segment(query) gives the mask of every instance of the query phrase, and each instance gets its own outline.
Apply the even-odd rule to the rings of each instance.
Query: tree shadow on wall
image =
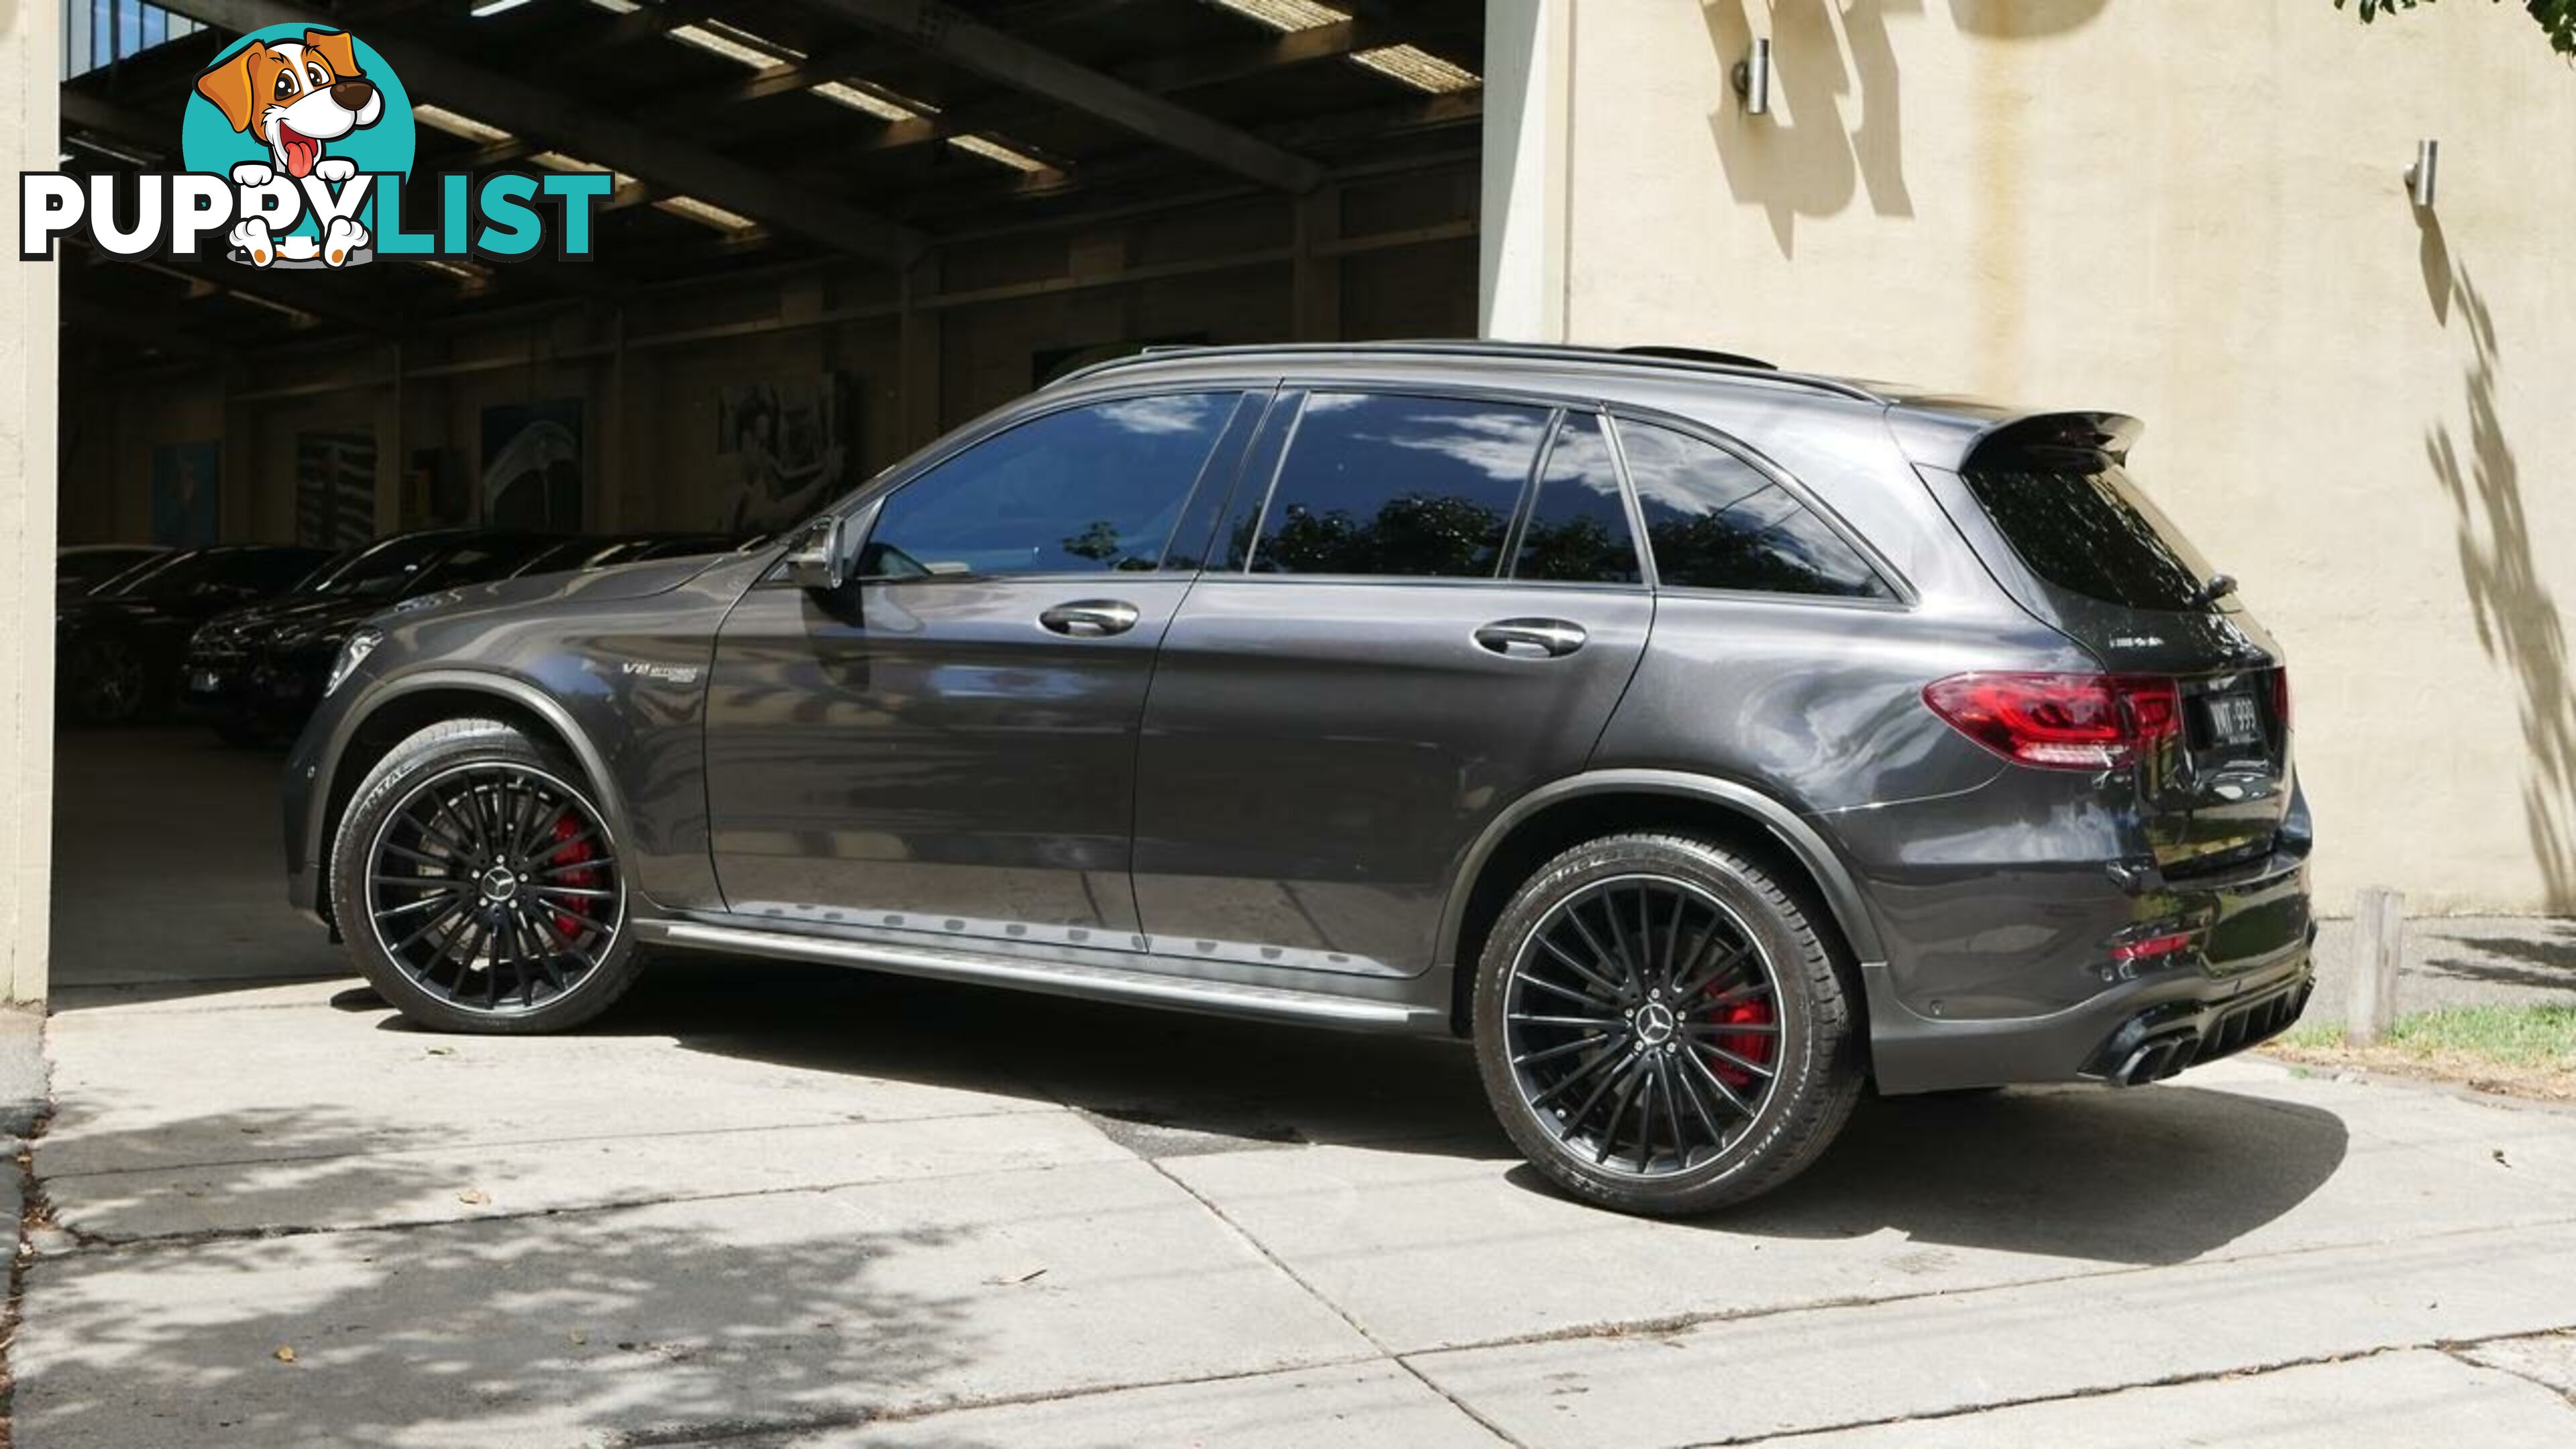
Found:
[[[2424,279],[2436,317],[2447,326],[2456,312],[2473,348],[2464,376],[2468,418],[2464,435],[2446,422],[2426,435],[2426,457],[2455,510],[2455,539],[2460,569],[2482,648],[2512,673],[2527,761],[2522,794],[2530,850],[2542,878],[2544,908],[2555,913],[2576,910],[2576,689],[2562,614],[2534,553],[2518,460],[2509,442],[2499,406],[2500,345],[2492,312],[2466,266],[2452,259],[2437,216],[2419,211]]]

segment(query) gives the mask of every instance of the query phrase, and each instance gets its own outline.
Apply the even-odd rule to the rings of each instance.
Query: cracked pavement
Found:
[[[770,964],[670,958],[594,1030],[546,1039],[440,1037],[409,1030],[352,979],[270,980],[318,955],[282,909],[193,946],[181,877],[149,871],[134,885],[95,877],[75,903],[167,941],[139,970],[101,953],[59,995],[47,1035],[57,1111],[32,1160],[52,1218],[35,1231],[14,1347],[19,1446],[585,1445],[1464,1445],[2543,1444],[2576,1443],[2576,1113],[2390,1083],[2327,1080],[2238,1059],[2145,1091],[2047,1090],[1954,1101],[1870,1102],[1818,1170],[1750,1208],[1690,1225],[1617,1218],[1553,1197],[1492,1126],[1464,1051]]]

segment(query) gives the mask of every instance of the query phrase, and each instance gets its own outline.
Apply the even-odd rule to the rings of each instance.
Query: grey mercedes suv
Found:
[[[1776,1187],[1823,1151],[1865,1089],[1894,1096],[2072,1079],[2143,1084],[2282,1031],[2310,994],[2309,817],[2292,774],[2289,695],[2277,645],[2126,472],[2136,422],[2107,412],[2036,412],[1786,371],[1720,354],[1426,343],[1177,349],[1089,368],[968,425],[888,470],[768,550],[478,586],[414,601],[351,636],[290,765],[285,805],[293,901],[335,927],[387,1002],[434,1029],[534,1033],[588,1020],[629,988],[644,948],[787,958],[1323,1026],[1466,1036],[1501,1124],[1535,1164],[1571,1194],[1631,1212],[1698,1212]]]

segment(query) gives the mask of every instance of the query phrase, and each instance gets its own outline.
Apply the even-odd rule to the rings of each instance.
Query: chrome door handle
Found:
[[[1103,637],[1125,633],[1137,624],[1141,615],[1134,605],[1119,600],[1079,600],[1049,608],[1039,615],[1040,625],[1053,632],[1075,638]]]
[[[1573,622],[1559,619],[1527,618],[1495,621],[1477,629],[1473,636],[1477,644],[1490,652],[1508,657],[1562,657],[1581,649],[1588,636],[1584,629]]]

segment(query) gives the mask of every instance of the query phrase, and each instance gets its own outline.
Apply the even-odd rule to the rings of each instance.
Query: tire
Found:
[[[491,1034],[534,1034],[570,1028],[601,1014],[631,987],[639,965],[628,920],[628,891],[617,842],[583,772],[558,752],[502,721],[466,717],[426,727],[395,746],[357,787],[332,842],[329,871],[334,917],[361,973],[407,1019],[434,1030]]]
[[[105,726],[131,722],[145,713],[152,700],[149,672],[141,652],[120,640],[106,639],[83,646],[78,653],[73,674],[76,683],[72,698],[73,715],[83,724]]]
[[[1643,1216],[1686,1216],[1746,1201],[1785,1183],[1822,1154],[1846,1122],[1864,1086],[1853,986],[1797,899],[1761,868],[1709,841],[1678,834],[1638,833],[1597,838],[1549,860],[1510,900],[1487,938],[1475,984],[1473,1038],[1486,1094],[1501,1124],[1530,1162],[1561,1190],[1582,1201]]]

